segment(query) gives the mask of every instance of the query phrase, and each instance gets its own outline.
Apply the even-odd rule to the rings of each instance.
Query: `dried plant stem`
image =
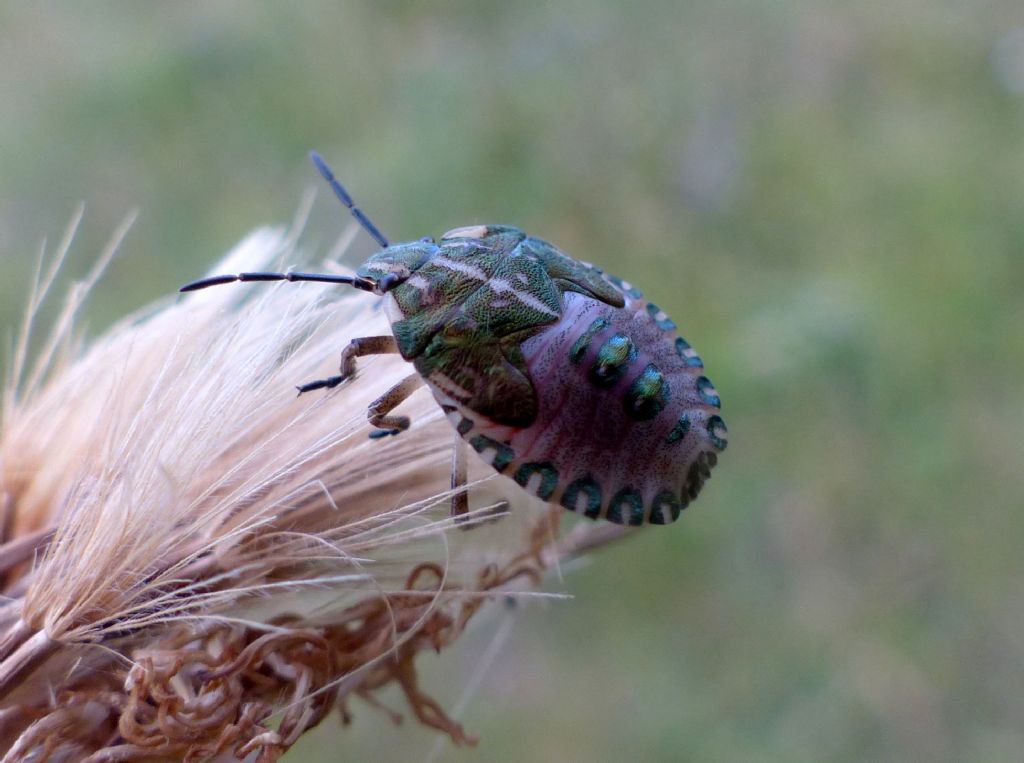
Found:
[[[14,650],[4,658],[0,668],[0,697],[5,697],[9,691],[59,648],[60,644],[52,639],[43,631],[35,631],[28,635],[22,628],[23,624],[19,622],[19,626],[15,628],[14,637],[10,640],[17,643],[18,637],[25,636]],[[8,642],[9,631],[4,638],[4,647]]]
[[[14,567],[31,560],[36,553],[46,548],[52,539],[56,529],[52,527],[44,527],[17,537],[0,546],[0,575],[6,574]]]
[[[415,425],[386,442],[367,438],[366,409],[371,401],[410,371],[398,357],[367,358],[356,377],[327,394],[294,397],[294,386],[327,375],[351,338],[387,332],[382,313],[358,294],[326,292],[318,286],[210,289],[127,320],[89,345],[73,343],[75,314],[127,228],[123,225],[82,287],[75,287],[34,365],[28,367],[28,327],[21,334],[6,387],[0,439],[0,495],[3,512],[0,578],[7,601],[0,603],[0,741],[7,761],[276,760],[335,707],[348,719],[353,696],[377,705],[374,692],[388,684],[400,686],[416,719],[462,745],[477,742],[419,685],[416,655],[450,648],[487,603],[497,598],[534,595],[548,571],[625,533],[619,526],[579,525],[559,540],[560,511],[528,502],[520,489],[502,495],[498,478],[470,481],[470,510],[458,524],[449,516],[452,431],[425,390],[401,403]],[[260,269],[293,256],[297,235],[257,230],[216,268],[226,273]],[[41,275],[29,308],[33,315],[57,276],[53,268]]]

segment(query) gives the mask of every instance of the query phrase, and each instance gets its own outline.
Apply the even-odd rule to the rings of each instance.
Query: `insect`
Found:
[[[315,151],[310,158],[340,201],[382,248],[349,276],[294,272],[259,272],[214,276],[182,286],[184,292],[239,281],[313,281],[344,284],[384,297],[392,334],[354,338],[341,354],[340,374],[299,386],[299,393],[336,387],[355,374],[358,357],[398,352],[416,370],[370,404],[367,415],[377,437],[397,434],[411,426],[409,418],[392,410],[425,383],[455,429],[452,488],[465,487],[467,444],[491,467],[537,497],[589,517],[626,525],[671,524],[699,492],[728,441],[717,392],[703,372],[703,360],[677,332],[675,323],[630,284],[565,254],[551,244],[508,225],[484,225],[456,228],[439,237],[391,245],[358,206]],[[457,518],[469,509],[464,489],[453,498],[452,512]]]

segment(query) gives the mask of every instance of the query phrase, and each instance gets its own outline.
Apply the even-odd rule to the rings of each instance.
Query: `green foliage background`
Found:
[[[88,207],[68,273],[80,273],[129,208],[142,209],[121,256],[94,296],[89,321],[96,328],[192,279],[255,224],[288,222],[303,190],[318,183],[304,155],[317,147],[391,239],[409,239],[483,221],[516,223],[638,284],[676,319],[703,356],[722,398],[732,441],[704,495],[679,524],[623,543],[568,578],[575,601],[525,610],[464,718],[484,739],[479,751],[443,753],[443,761],[1007,761],[1024,750],[1024,391],[1024,12],[1018,2],[691,2],[660,0],[237,3],[8,3],[0,4],[0,327],[17,322],[41,238],[57,239],[78,200]],[[353,728],[339,733],[333,719],[293,759],[423,760],[435,737],[409,721],[397,732],[379,712],[359,703]],[[450,707],[490,636],[486,630],[426,665],[425,683]],[[348,219],[321,193],[310,229],[310,243],[325,246]]]

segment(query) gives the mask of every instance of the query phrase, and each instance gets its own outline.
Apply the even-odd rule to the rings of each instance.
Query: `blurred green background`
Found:
[[[1024,10],[1018,0],[999,2],[685,2],[674,0],[367,3],[4,3],[0,8],[0,326],[8,333],[20,314],[41,238],[56,241],[79,200],[88,207],[68,272],[80,274],[129,208],[142,210],[120,257],[94,295],[88,318],[95,329],[192,279],[256,224],[288,222],[304,189],[318,184],[305,152],[317,147],[391,239],[408,239],[482,221],[516,223],[638,284],[675,318],[703,356],[722,398],[732,441],[705,493],[678,526],[646,533],[601,555],[568,579],[574,601],[520,609],[513,631],[463,718],[483,740],[478,751],[444,751],[451,761],[1008,761],[1024,756],[1024,338]],[[333,742],[334,718],[291,759],[425,760],[435,737],[409,720],[395,733],[385,716],[357,701],[355,725]],[[495,629],[472,633],[461,648],[424,660],[424,682],[447,707],[454,705]],[[322,192],[306,240],[325,247],[348,220]]]

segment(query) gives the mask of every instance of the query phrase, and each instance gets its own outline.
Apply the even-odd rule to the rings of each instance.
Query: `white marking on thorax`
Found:
[[[557,318],[559,314],[528,292],[521,291],[512,286],[507,280],[498,278],[492,278],[487,285],[495,292],[501,294],[509,294],[528,306],[538,311]]]
[[[405,283],[421,292],[426,293],[430,291],[430,282],[420,274],[416,273],[408,278]]]
[[[482,281],[487,281],[489,276],[480,268],[474,265],[467,263],[453,260],[441,255],[439,255],[430,260],[430,263],[455,271],[472,278]]]
[[[478,225],[474,226],[467,226],[453,229],[448,231],[441,236],[442,240],[453,238],[467,238],[478,239],[486,236],[488,228],[486,225]]]
[[[372,270],[376,271],[379,270],[388,273],[394,273],[403,274],[408,272],[408,267],[405,263],[380,261],[380,262],[372,262]]]
[[[391,324],[406,318],[392,293],[388,293],[384,298],[384,306],[385,314]]]

